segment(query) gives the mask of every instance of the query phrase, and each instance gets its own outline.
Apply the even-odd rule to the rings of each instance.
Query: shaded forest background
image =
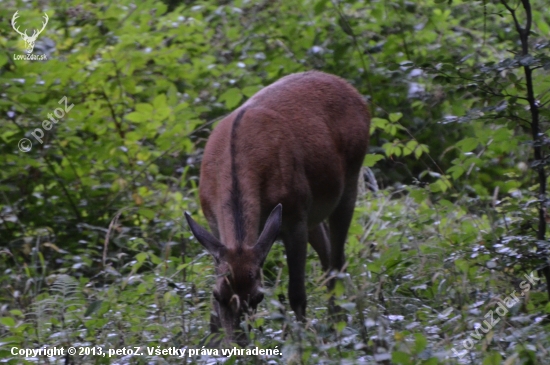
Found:
[[[341,322],[328,320],[322,269],[312,250],[307,263],[308,325],[300,326],[294,320],[285,297],[288,274],[282,245],[275,245],[263,270],[268,291],[257,316],[251,319],[253,346],[281,349],[282,357],[231,357],[226,363],[390,364],[548,364],[550,347],[548,294],[547,181],[550,105],[550,13],[546,0],[410,1],[267,0],[263,1],[74,1],[2,1],[0,10],[0,358],[10,364],[170,364],[183,362],[172,356],[91,356],[25,359],[10,354],[10,347],[37,348],[44,346],[98,346],[104,349],[139,346],[201,348],[207,336],[213,261],[191,237],[182,217],[185,210],[205,225],[196,195],[202,150],[214,123],[263,87],[290,73],[316,69],[346,78],[370,101],[373,118],[371,148],[365,160],[366,174],[346,247],[347,271],[336,293],[349,318]],[[34,54],[46,54],[47,61],[14,60],[14,54],[24,54],[24,42],[10,24],[14,12],[19,10],[21,30],[39,28],[45,11],[50,20],[35,44]],[[530,272],[540,278],[489,328],[485,316],[516,289]],[[203,355],[184,359],[188,363],[216,363],[221,357]]]

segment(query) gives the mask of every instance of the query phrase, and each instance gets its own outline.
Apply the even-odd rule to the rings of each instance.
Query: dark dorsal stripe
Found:
[[[232,214],[234,218],[235,232],[235,237],[239,246],[243,243],[245,236],[245,227],[243,205],[243,199],[238,179],[238,165],[236,161],[237,147],[237,130],[239,125],[246,110],[245,108],[237,114],[232,126],[230,146],[231,160],[231,176],[232,180],[230,205],[231,205]]]

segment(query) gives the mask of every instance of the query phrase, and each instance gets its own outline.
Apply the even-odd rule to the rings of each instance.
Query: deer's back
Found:
[[[369,119],[367,106],[356,90],[345,81],[335,76],[317,72],[306,72],[287,76],[260,91],[239,108],[222,120],[212,133],[205,148],[201,169],[201,201],[203,209],[211,225],[220,226],[220,218],[235,192],[235,178],[238,182],[238,189],[243,198],[242,205],[247,220],[255,220],[254,216],[260,216],[261,226],[272,208],[280,202],[283,206],[283,229],[287,220],[306,218],[311,226],[326,218],[337,203],[348,180],[356,178],[367,149],[369,134]]]

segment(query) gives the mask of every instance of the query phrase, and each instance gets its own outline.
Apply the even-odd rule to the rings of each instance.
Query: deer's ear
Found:
[[[210,254],[218,261],[222,260],[225,254],[226,249],[220,241],[209,232],[193,220],[189,213],[185,212],[185,217],[192,232],[195,237],[203,247],[207,249]]]
[[[269,252],[279,233],[281,227],[282,221],[282,205],[278,204],[273,210],[266,221],[264,228],[254,248],[255,251],[261,266],[263,264]]]

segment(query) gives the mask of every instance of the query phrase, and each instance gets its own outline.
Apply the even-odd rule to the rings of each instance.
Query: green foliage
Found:
[[[262,359],[234,355],[224,363],[300,363],[491,364],[544,364],[549,350],[547,297],[539,283],[462,357],[463,344],[501,297],[515,291],[525,274],[546,266],[550,244],[539,236],[539,219],[547,220],[545,196],[541,196],[540,171],[546,172],[549,136],[550,64],[549,46],[550,18],[543,0],[530,0],[533,11],[528,53],[521,49],[511,12],[499,1],[337,1],[315,0],[261,2],[241,1],[228,2],[164,0],[95,2],[5,1],[0,9],[0,80],[4,86],[0,99],[0,287],[0,357],[10,364],[60,362],[50,358],[26,359],[11,354],[10,347],[83,346],[110,349],[135,346],[200,348],[209,341],[210,290],[215,279],[211,259],[193,239],[182,221],[183,211],[190,211],[199,222],[205,224],[197,198],[198,175],[203,145],[216,121],[246,101],[261,88],[290,73],[316,68],[348,79],[371,103],[371,148],[364,161],[382,189],[374,193],[362,188],[348,238],[346,274],[341,274],[334,293],[344,316],[332,319],[327,310],[326,281],[316,255],[310,251],[307,265],[308,325],[297,324],[286,300],[288,269],[281,244],[274,247],[265,264],[266,297],[257,315],[248,319],[254,347],[280,350],[282,355]],[[17,9],[30,33],[46,11],[50,21],[37,41],[34,53],[48,55],[48,61],[15,60],[12,54],[22,54],[24,43],[8,22]],[[103,357],[91,354],[70,359],[76,364],[147,363],[182,363],[175,356]],[[540,135],[532,134],[532,110],[528,98],[525,68],[533,70],[533,91],[540,117]],[[521,24],[527,20],[520,2],[508,1]],[[185,359],[191,363],[214,363],[220,359],[205,355]],[[533,149],[540,148],[543,156],[533,158]]]

